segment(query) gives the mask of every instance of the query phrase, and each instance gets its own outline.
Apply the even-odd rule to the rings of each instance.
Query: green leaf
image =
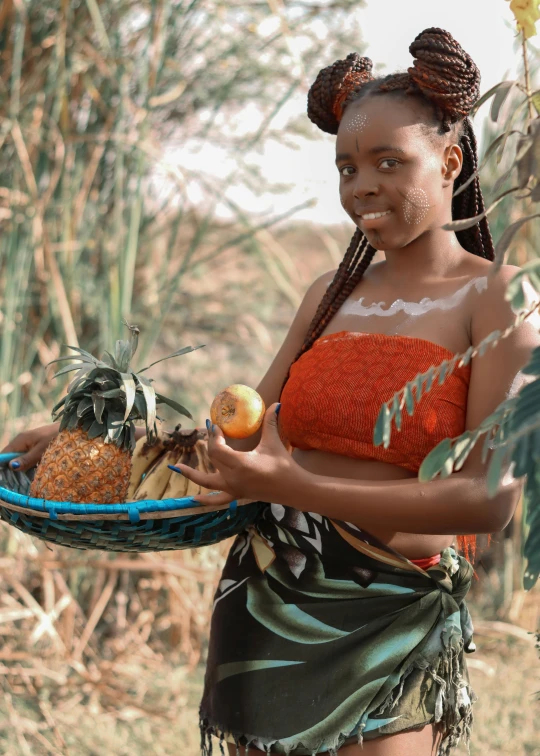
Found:
[[[507,227],[501,236],[495,247],[494,270],[498,270],[504,262],[504,256],[514,237],[523,225],[533,219],[540,217],[540,213],[537,213],[521,218]]]
[[[176,411],[192,420],[194,420],[190,412],[182,405],[175,401],[156,392],[156,399],[158,403],[163,403],[169,406]]]
[[[56,373],[55,373],[53,377],[56,378],[60,377],[63,375],[68,373],[79,369],[80,363],[78,363],[78,364],[66,366]]]
[[[453,198],[460,194],[475,180],[488,162],[490,157],[496,150],[498,146],[499,146],[505,135],[501,134],[494,139],[485,152],[482,163],[476,172],[475,172],[452,194]],[[512,133],[522,134],[518,130]],[[513,167],[508,173],[509,176]]]
[[[457,472],[462,468],[470,453],[474,447],[477,437],[470,432],[465,432],[462,437],[455,441],[453,448],[454,468]]]
[[[401,400],[400,393],[396,392],[394,396],[393,402],[391,410],[391,416],[393,417],[397,430],[400,431],[402,423]]]
[[[413,385],[416,391],[416,402],[419,403],[421,399],[422,395],[423,385],[423,379],[422,374],[418,374],[414,380]]]
[[[494,346],[496,342],[500,339],[501,335],[502,335],[500,330],[496,330],[487,335],[479,344],[477,348],[479,356],[483,356],[487,349],[490,344]]]
[[[194,351],[201,348],[205,346],[205,343],[196,347],[191,347],[191,346],[183,348],[174,353],[169,355],[154,362],[142,369],[137,371],[137,374],[144,372],[158,363],[172,358],[178,356]]]
[[[95,419],[87,433],[89,439],[93,439],[99,437],[105,437],[105,426],[96,420]]]
[[[102,361],[109,366],[116,370],[119,370],[118,365],[116,361],[111,353],[107,351],[105,351],[102,357]]]
[[[536,346],[533,350],[531,354],[530,359],[526,366],[522,368],[521,372],[525,374],[531,375],[540,376],[540,346]]]
[[[85,362],[90,362],[95,364],[99,364],[99,360],[94,356],[88,352],[78,347],[71,346],[67,345],[63,345],[75,351],[81,355],[81,360]]]
[[[537,113],[537,115],[540,115],[540,91],[533,92],[530,99]]]
[[[146,421],[147,417],[146,404],[144,397],[141,393],[137,392],[135,398],[135,407],[141,419]]]
[[[103,411],[104,411],[106,404],[105,400],[102,394],[94,391],[92,395],[91,401],[93,404],[95,418],[100,424],[102,421]]]
[[[501,107],[502,107],[512,89],[518,82],[514,81],[503,81],[505,82],[500,82],[499,87],[495,94],[490,111],[490,117],[493,122],[497,122]]]
[[[136,385],[131,373],[122,373],[121,376],[126,398],[126,406],[123,421],[126,422],[130,414],[134,404],[136,391]]]
[[[419,470],[418,477],[421,482],[428,482],[435,478],[443,469],[448,458],[452,456],[452,440],[449,438],[445,438],[433,449],[429,453],[422,462]]]
[[[458,367],[460,367],[468,365],[472,357],[474,351],[474,347],[472,346],[467,349],[467,350],[463,355],[459,361],[458,363]]]
[[[488,208],[478,215],[467,219],[457,220],[452,221],[442,226],[442,229],[456,232],[464,230],[474,226],[478,223],[485,217],[507,196],[520,190],[517,186],[506,190],[497,197]]]
[[[501,82],[500,82],[491,88],[478,99],[471,110],[471,117],[475,116],[481,106],[488,100],[502,89],[502,91],[507,93],[507,95],[511,88],[507,85],[518,83],[514,81],[506,80]]]
[[[121,388],[115,388],[105,391],[100,391],[99,394],[102,397],[106,399],[110,399],[124,397],[126,392]]]
[[[138,381],[141,387],[146,405],[146,424],[147,432],[152,432],[151,430],[155,424],[156,416],[156,396],[155,391],[151,383],[151,381],[137,374],[134,374],[134,378]]]
[[[52,412],[53,414],[57,412],[65,403],[67,398],[67,396],[65,396],[53,407]]]
[[[125,373],[130,367],[131,351],[131,345],[129,341],[121,340],[117,340],[116,343],[115,358],[118,365],[118,368],[121,373]]]
[[[450,363],[448,362],[450,361],[445,360],[440,364],[439,369],[439,378],[438,382],[440,386],[443,384],[447,376]]]
[[[386,449],[387,448],[390,440],[390,431],[391,413],[387,405],[385,403],[381,408],[374,429],[374,441],[373,439],[374,446],[380,446],[382,443]]]
[[[414,400],[410,384],[408,382],[404,389],[404,399],[407,412],[412,417],[414,410]]]
[[[502,446],[495,449],[492,455],[488,469],[487,480],[488,497],[491,498],[495,495],[498,489],[499,483],[502,476],[503,464],[507,458],[508,454],[508,447]]]
[[[426,374],[425,392],[428,393],[431,389],[435,375],[435,367],[433,366],[428,369],[428,370]]]
[[[89,397],[85,397],[78,403],[77,408],[77,417],[81,417],[86,410],[92,407],[92,399]]]

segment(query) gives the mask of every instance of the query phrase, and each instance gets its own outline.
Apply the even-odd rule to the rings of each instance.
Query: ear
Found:
[[[456,144],[451,144],[445,148],[444,155],[444,160],[442,168],[442,172],[444,184],[442,185],[445,187],[454,183],[454,182],[461,172],[463,164],[463,153],[461,147]]]

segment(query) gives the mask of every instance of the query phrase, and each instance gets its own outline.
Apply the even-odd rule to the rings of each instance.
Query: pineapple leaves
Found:
[[[147,370],[160,362],[167,360],[174,357],[183,355],[201,348],[205,346],[204,344],[196,347],[185,347],[171,354],[152,363],[146,367],[136,372],[141,373]]]
[[[121,447],[134,449],[135,443],[135,430],[133,420],[144,419],[148,438],[152,438],[157,432],[157,403],[165,404],[193,421],[192,415],[183,405],[161,394],[157,395],[150,379],[139,375],[133,371],[130,364],[138,346],[139,328],[124,321],[130,332],[129,340],[116,340],[114,355],[105,350],[101,361],[79,347],[66,347],[75,353],[54,360],[49,364],[67,361],[71,363],[61,368],[54,377],[58,377],[76,371],[76,375],[69,385],[67,393],[53,408],[53,419],[60,419],[61,430],[73,430],[79,426],[91,439],[101,437],[107,443],[113,443]],[[194,351],[205,345],[185,347],[168,356],[158,360],[147,367],[143,371],[162,361]]]
[[[102,418],[104,410],[106,405],[105,398],[100,393],[93,391],[91,399],[91,404],[93,407],[95,419],[98,423],[102,424]]]
[[[167,405],[181,414],[193,420],[191,413],[182,405],[173,400],[158,393],[156,393],[156,398],[158,403],[162,403]]]
[[[131,345],[129,341],[119,340],[116,343],[115,358],[119,372],[124,373],[129,369],[131,358]]]
[[[143,393],[146,406],[146,423],[147,435],[152,436],[154,433],[154,429],[156,422],[156,394],[150,380],[134,373],[134,378],[138,381]]]
[[[129,417],[135,402],[136,386],[135,382],[131,374],[127,373],[122,373],[121,376],[123,384],[123,389],[125,393],[125,398],[126,406],[123,421],[126,422]]]

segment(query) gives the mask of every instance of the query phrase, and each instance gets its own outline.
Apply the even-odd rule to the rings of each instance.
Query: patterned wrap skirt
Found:
[[[200,707],[201,755],[212,756],[213,735],[219,739],[219,753],[225,753],[224,742],[246,747],[246,752],[309,756],[321,753],[334,756],[341,746],[439,723],[443,736],[438,754],[445,755],[462,740],[469,740],[473,699],[463,654],[474,650],[470,616],[464,600],[471,583],[473,567],[451,547],[443,550],[439,564],[424,570],[353,524],[270,503],[256,524],[235,537],[214,600],[204,691]]]

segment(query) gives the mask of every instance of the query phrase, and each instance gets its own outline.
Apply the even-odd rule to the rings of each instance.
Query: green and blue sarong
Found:
[[[439,564],[424,570],[353,524],[270,503],[256,524],[235,537],[214,600],[204,692],[200,708],[201,755],[212,755],[212,736],[218,737],[221,754],[226,742],[249,747],[249,752],[309,756],[319,753],[332,755],[342,746],[438,723],[444,736],[438,754],[444,755],[470,734],[474,694],[470,688],[463,653],[474,651],[470,616],[464,600],[471,583],[473,567],[451,547],[442,551]]]

